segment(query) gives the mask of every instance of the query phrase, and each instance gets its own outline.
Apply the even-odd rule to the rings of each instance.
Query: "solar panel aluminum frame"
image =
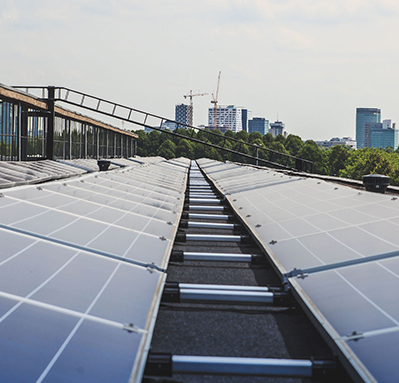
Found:
[[[282,282],[286,282],[285,281],[284,275],[288,273],[288,272],[278,260],[274,255],[272,251],[268,245],[263,240],[252,227],[241,213],[239,209],[234,206],[231,196],[226,194],[221,188],[218,183],[216,183],[211,174],[208,174],[204,168],[200,168],[206,173],[208,178],[212,180],[217,191],[223,195],[225,195],[225,199],[239,220],[247,229],[250,233],[252,237],[259,246],[265,250],[266,257],[269,261],[273,268],[277,273],[277,275],[281,278]]]
[[[291,288],[292,293],[303,310],[331,349],[335,351],[341,363],[354,381],[361,383],[378,383],[359,359],[333,327],[311,300],[297,282],[295,278],[289,278],[288,282]]]
[[[139,349],[141,352],[141,358],[137,358],[133,366],[131,376],[128,383],[140,383],[142,379],[146,365],[149,351],[151,346],[152,338],[160,305],[163,291],[166,282],[167,274],[163,272],[163,276],[158,286],[156,295],[151,307],[152,311],[152,315],[146,328],[148,329],[146,336],[143,336]]]
[[[237,215],[240,221],[242,221],[255,240],[265,251],[267,257],[270,261],[272,266],[283,281],[290,286],[290,290],[313,324],[329,346],[337,355],[340,361],[355,382],[359,382],[376,383],[377,381],[342,337],[337,332],[327,319],[316,306],[297,282],[297,278],[302,278],[301,274],[295,277],[290,277],[288,272],[275,256],[269,246],[257,233],[255,228],[249,224],[239,209],[235,207],[233,202],[234,196],[226,195],[226,198],[232,209]],[[214,182],[217,190],[224,194],[225,192],[220,188],[219,183]],[[212,174],[207,174],[210,179],[213,180]],[[206,168],[203,169],[206,174]]]

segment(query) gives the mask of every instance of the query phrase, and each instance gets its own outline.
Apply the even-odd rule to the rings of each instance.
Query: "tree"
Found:
[[[154,130],[152,130],[148,135],[149,142],[148,153],[147,151],[147,156],[156,156],[158,152],[160,145],[160,134],[158,131]]]
[[[345,168],[347,159],[349,158],[349,153],[347,149],[340,145],[335,145],[327,152],[328,157],[327,161],[328,161],[329,174],[333,176],[337,176],[339,175],[339,171]]]
[[[304,144],[302,140],[299,136],[291,134],[289,134],[288,137],[287,137],[284,145],[285,147],[292,156],[296,156],[303,145]]]
[[[235,138],[241,140],[245,142],[248,142],[249,138],[249,134],[246,131],[242,130],[237,133],[236,132]]]
[[[212,134],[208,134],[208,139],[211,143],[219,145],[223,140],[223,136],[221,132],[220,131],[216,129],[217,130],[213,130],[213,133],[217,134],[217,136]]]
[[[250,154],[248,147],[245,143],[241,142],[238,142],[234,144],[233,149],[234,150],[241,153],[246,154]],[[244,163],[248,163],[249,161],[250,160],[246,157],[244,157],[239,154],[232,154],[232,161],[240,162]]]
[[[230,130],[227,130],[224,135],[227,137],[234,138],[235,136],[234,132]]]
[[[313,172],[320,174],[326,174],[326,167],[323,160],[323,153],[314,140],[307,140],[301,148],[298,153],[298,157],[309,160],[313,162]]]
[[[270,143],[268,147],[270,149],[278,153],[269,152],[269,153],[268,157],[270,161],[284,165],[289,166],[291,166],[291,164],[286,162],[289,160],[284,155],[280,155],[279,153],[288,154],[287,150],[285,148],[282,143],[278,141],[273,141],[275,142]]]
[[[169,160],[169,159],[174,158],[176,157],[175,153],[176,149],[176,145],[171,141],[172,140],[166,139],[161,145],[158,150],[157,155],[165,158]]]
[[[266,147],[270,147],[269,146],[273,141],[274,143],[274,138],[272,134],[270,133],[268,133],[263,136],[263,142]]]
[[[254,143],[255,141],[260,140],[262,142],[262,146],[263,146],[262,135],[260,132],[253,132],[249,134],[249,141],[250,143]]]
[[[181,139],[176,148],[175,152],[177,157],[186,157],[184,158],[194,159],[195,153],[195,149],[193,143],[190,142],[186,139]]]
[[[279,142],[284,145],[285,145],[286,139],[282,134],[278,134],[275,138],[275,141]]]
[[[352,152],[349,157],[345,169],[340,171],[339,175],[343,177],[361,180],[363,175],[372,174],[380,174],[389,176],[395,173],[395,165],[390,161],[389,154],[380,149],[370,148],[363,148]]]
[[[144,130],[138,130],[134,132],[134,133],[138,135],[138,145],[137,149],[138,153],[137,154],[142,157],[145,157],[150,155],[151,151],[151,146],[150,142],[149,137],[145,132]]]
[[[388,146],[383,149],[386,153],[394,153],[394,148],[392,146]]]

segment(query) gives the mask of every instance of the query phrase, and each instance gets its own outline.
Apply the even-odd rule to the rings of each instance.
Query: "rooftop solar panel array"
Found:
[[[226,196],[233,207],[265,249],[281,276],[291,287],[321,331],[335,348],[357,381],[375,382],[394,382],[399,372],[396,360],[399,350],[399,251],[399,199],[390,195],[375,194],[315,179],[288,175],[268,169],[262,170],[251,167],[202,159],[197,162],[209,177]]]
[[[185,158],[133,166],[116,171],[87,174],[74,179],[2,190],[0,201],[0,338],[0,355],[4,368],[0,368],[0,381],[75,382],[140,382],[146,358],[165,277],[164,269],[167,264],[181,212],[189,162]]]
[[[6,188],[29,184],[34,184],[52,180],[76,176],[86,173],[86,170],[70,166],[66,164],[48,160],[44,160],[40,161],[29,161],[25,162],[21,161],[17,162],[8,162],[0,161],[0,188]]]

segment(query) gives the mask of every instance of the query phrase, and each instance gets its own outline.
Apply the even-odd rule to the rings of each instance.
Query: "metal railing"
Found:
[[[231,137],[223,136],[212,131],[174,121],[170,119],[127,106],[65,87],[21,86],[14,86],[29,92],[36,92],[45,101],[50,98],[55,102],[60,101],[81,108],[147,128],[153,129],[211,147],[252,160],[257,164],[259,162],[275,167],[303,171],[313,171],[313,162],[308,160],[277,151]],[[166,122],[170,122],[174,123],[178,126],[203,132],[211,136],[216,136],[219,138],[223,138],[224,142],[229,141],[236,143],[245,144],[248,148],[253,148],[258,154],[259,150],[267,152],[269,159],[244,153],[218,145],[200,140],[195,138],[163,130],[162,125]]]
[[[46,103],[39,107],[32,107],[32,102],[20,98],[21,92],[14,91],[15,95],[0,96],[0,161],[12,161],[49,158],[51,159],[100,158],[131,157],[135,155],[137,150],[137,139],[118,129],[104,124],[69,111],[65,116],[60,109],[54,110],[54,97],[49,100],[49,87],[34,87],[34,89],[40,89],[42,98]],[[32,98],[34,102],[38,98]]]

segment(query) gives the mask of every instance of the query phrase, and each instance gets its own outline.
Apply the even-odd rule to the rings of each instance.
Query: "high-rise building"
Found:
[[[285,136],[284,127],[285,129],[285,124],[282,122],[277,120],[273,123],[270,123],[269,133],[270,133],[275,137],[280,134],[281,134],[284,136]]]
[[[189,125],[190,125],[192,113],[192,107],[191,105],[187,105],[182,103],[183,104],[176,105],[175,108],[175,121],[182,124]],[[182,125],[178,125],[177,128],[187,128],[186,126]]]
[[[268,133],[269,127],[269,121],[264,118],[258,117],[254,117],[253,119],[248,121],[248,133],[257,132],[262,133],[260,134],[264,135]]]
[[[376,123],[381,123],[381,110],[377,108],[356,108],[356,134],[357,148],[359,149],[365,147],[365,124]]]
[[[389,147],[393,147],[395,151],[398,146],[398,131],[395,127],[395,123],[392,124],[391,120],[385,120],[381,123],[366,123],[364,130],[365,130],[364,147],[384,148]]]
[[[216,112],[216,127],[223,127],[227,128],[228,126],[234,133],[238,132],[242,130],[242,109],[244,108],[234,106],[235,105],[221,106],[217,107]],[[208,126],[215,126],[215,108],[209,108],[208,113]]]
[[[249,132],[249,125],[248,125],[250,120],[252,120],[252,111],[251,111],[247,109],[243,108],[241,112],[242,114],[242,130]]]

